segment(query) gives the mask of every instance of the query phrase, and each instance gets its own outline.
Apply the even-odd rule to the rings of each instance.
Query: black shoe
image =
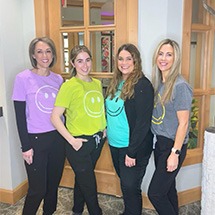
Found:
[[[73,215],[82,215],[82,213],[79,213],[73,212]]]

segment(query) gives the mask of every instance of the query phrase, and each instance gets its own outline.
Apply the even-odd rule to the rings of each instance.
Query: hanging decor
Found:
[[[212,15],[215,16],[215,10],[207,4],[207,1],[206,3],[207,0],[202,0],[203,6],[207,11],[208,12]]]
[[[61,3],[62,3],[62,7],[67,7],[67,0],[62,0]]]

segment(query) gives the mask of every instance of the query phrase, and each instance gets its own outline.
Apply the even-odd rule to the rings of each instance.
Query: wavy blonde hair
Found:
[[[154,87],[155,93],[155,102],[159,101],[158,100],[158,88],[159,86],[162,82],[162,77],[161,72],[157,65],[157,60],[159,52],[162,46],[168,44],[172,46],[173,50],[174,59],[173,64],[167,77],[164,84],[164,89],[163,93],[161,97],[161,103],[164,104],[171,100],[172,98],[173,88],[176,80],[179,75],[180,75],[181,71],[181,58],[180,49],[178,44],[176,41],[169,39],[165,39],[160,42],[155,50],[153,55],[152,66],[152,83]]]
[[[133,97],[134,95],[134,87],[135,85],[141,77],[145,76],[144,75],[142,71],[142,63],[140,53],[136,46],[132,44],[128,43],[129,44],[123,44],[118,50],[117,54],[115,58],[115,67],[113,77],[107,89],[106,96],[107,98],[109,95],[112,100],[114,97],[120,82],[123,80],[121,71],[118,68],[118,60],[120,52],[124,50],[129,52],[131,55],[133,59],[134,63],[134,69],[125,81],[124,86],[123,84],[122,90],[120,96],[123,100],[129,99]]]

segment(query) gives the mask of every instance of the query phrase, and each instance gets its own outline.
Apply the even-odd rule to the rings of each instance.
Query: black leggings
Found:
[[[84,135],[78,137],[83,138],[88,140],[88,142],[84,142],[82,147],[77,151],[68,143],[66,145],[66,155],[69,162],[75,174],[74,197],[74,201],[73,212],[78,213],[82,213],[84,209],[84,204],[86,203],[88,210],[90,215],[101,215],[102,211],[98,204],[97,191],[96,179],[94,171],[96,163],[101,153],[101,151],[105,141],[106,140],[102,138],[103,134],[101,131],[92,136],[88,136]]]
[[[56,131],[52,131],[47,133],[35,134],[29,134],[29,138],[34,151],[33,160],[33,164],[29,165],[25,162],[26,171],[27,171],[29,187],[27,195],[25,201],[23,211],[23,215],[35,215],[42,200],[44,199],[43,209],[44,213],[48,215],[53,214],[56,209],[57,201],[57,196],[58,188],[61,178],[64,165],[65,157],[65,141],[60,134]]]
[[[187,149],[187,145],[183,145],[181,150],[181,154],[179,157],[179,162],[178,166],[176,170],[172,172],[167,172],[167,160],[171,152],[172,146],[173,148],[174,141],[168,138],[161,136],[157,136],[157,141],[155,147],[154,155],[155,163],[155,171],[149,186],[148,195],[149,198],[159,215],[178,215],[178,199],[176,187],[176,183],[175,179],[178,173],[185,158]]]

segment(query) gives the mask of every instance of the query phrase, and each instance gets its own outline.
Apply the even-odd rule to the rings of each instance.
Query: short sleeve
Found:
[[[70,99],[67,98],[71,98],[71,95],[72,91],[70,87],[68,86],[67,82],[66,82],[62,84],[60,89],[56,98],[55,105],[56,106],[61,107],[68,108],[70,103]]]
[[[174,102],[174,108],[176,111],[185,110],[190,110],[192,102],[192,99],[193,95],[192,90],[188,83],[184,82],[185,83],[181,83],[177,85],[176,86],[174,92],[173,100]]]
[[[25,84],[23,78],[18,75],[17,75],[14,82],[13,92],[12,96],[12,100],[17,101],[26,101],[26,93]]]

